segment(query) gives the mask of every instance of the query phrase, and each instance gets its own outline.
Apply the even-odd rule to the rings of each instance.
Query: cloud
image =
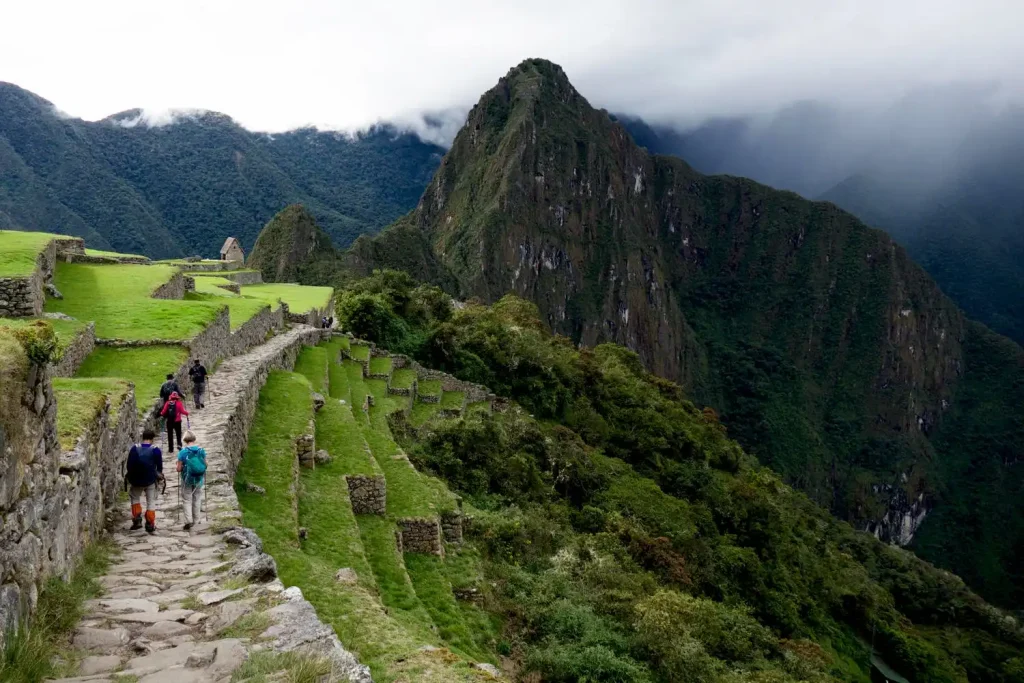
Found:
[[[404,119],[411,130],[446,140],[448,120],[441,126],[427,125],[427,112],[464,110],[514,64],[528,57],[544,57],[560,63],[583,94],[596,106],[634,113],[651,120],[692,124],[712,116],[769,113],[798,100],[811,99],[850,107],[887,106],[915,88],[951,82],[993,82],[1006,101],[1020,101],[1024,44],[1018,37],[1024,6],[1019,0],[655,0],[456,0],[341,3],[330,0],[247,0],[157,2],[38,0],[0,5],[0,24],[8,28],[0,45],[0,77],[36,92],[75,116],[99,120],[113,112],[139,107],[147,113],[138,120],[150,125],[169,120],[151,112],[200,108],[226,112],[249,129],[273,132],[309,125],[336,130],[354,130],[381,120]]]
[[[115,125],[126,128],[133,128],[140,125],[150,128],[158,128],[185,121],[194,121],[212,113],[208,110],[202,109],[165,109],[161,110],[135,109],[112,116],[109,120]]]

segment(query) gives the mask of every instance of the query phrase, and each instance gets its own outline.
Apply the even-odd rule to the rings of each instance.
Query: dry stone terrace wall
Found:
[[[383,516],[386,514],[386,482],[385,477],[377,475],[372,476],[360,475],[347,475],[346,477],[352,510],[356,514],[371,514]]]
[[[169,281],[160,286],[151,294],[151,298],[160,299],[179,300],[184,298],[184,294],[188,289],[186,281],[186,276],[179,272],[174,275]],[[193,288],[194,290],[194,281],[192,281]]]
[[[0,278],[0,317],[32,317],[40,315],[45,301],[45,284],[51,281],[58,257],[84,253],[84,241],[79,238],[67,238],[51,240],[37,257],[35,267],[32,273],[25,277],[10,277]]]
[[[33,613],[41,587],[50,576],[68,577],[85,547],[102,531],[106,511],[116,502],[121,466],[137,429],[134,395],[130,390],[114,409],[118,418],[112,421],[109,401],[70,453],[62,453],[57,439],[56,406],[49,368],[23,362],[0,368],[4,396],[0,400],[0,574],[0,635]]]
[[[276,311],[268,305],[230,334],[227,356],[242,354],[264,342],[271,330],[280,330],[284,328],[284,321],[283,310],[279,307]]]
[[[91,255],[83,253],[81,254],[68,254],[64,257],[67,263],[102,264],[126,264],[143,265],[150,264],[151,260],[143,256],[122,256],[116,257]]]
[[[87,356],[93,351],[96,342],[95,333],[95,326],[93,322],[89,322],[85,327],[66,348],[60,361],[51,368],[52,377],[73,377]]]
[[[444,552],[441,537],[441,526],[438,519],[422,518],[406,518],[398,520],[399,530],[400,551],[414,553],[431,554],[443,556]]]
[[[322,318],[326,316],[330,317],[334,315],[335,302],[332,296],[325,308],[316,308],[304,313],[296,313],[289,311],[287,313],[287,319],[291,322],[300,324],[304,324],[316,327],[320,327]]]

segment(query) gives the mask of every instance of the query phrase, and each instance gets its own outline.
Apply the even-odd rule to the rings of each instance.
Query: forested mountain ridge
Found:
[[[1024,176],[1024,108],[987,101],[991,94],[984,89],[950,85],[907,95],[889,109],[873,113],[848,111],[821,103],[801,102],[782,109],[766,121],[741,117],[713,120],[683,132],[627,116],[618,117],[637,142],[653,153],[682,157],[703,173],[745,176],[777,188],[794,190],[809,198],[831,201],[894,237],[968,316],[1024,344],[1024,201],[1018,195]]]
[[[375,232],[414,206],[444,149],[384,124],[356,136],[305,129],[272,135],[247,131],[223,114],[204,112],[184,115],[169,125],[149,126],[135,109],[93,123],[63,116],[46,100],[11,84],[0,83],[0,227],[63,233],[86,237],[92,246],[158,258],[195,254],[215,256],[225,233],[239,237],[246,248],[251,248],[261,227],[285,205],[299,201],[310,209],[338,245],[346,245],[360,234]]]
[[[896,542],[909,543],[923,521],[924,556],[961,574],[991,600],[1016,606],[1024,603],[1019,572],[1024,536],[1020,521],[1022,425],[1018,406],[1024,398],[1024,356],[1019,347],[970,322],[893,240],[831,204],[811,201],[740,178],[701,175],[679,159],[649,155],[621,126],[578,94],[560,68],[542,60],[527,60],[481,97],[414,212],[376,238],[359,238],[347,256],[359,270],[394,264],[421,278],[450,282],[457,294],[495,301],[509,291],[534,301],[551,329],[588,345],[612,340],[637,351],[648,368],[680,383],[695,400],[718,409],[731,434],[763,461],[844,519]],[[935,507],[944,511],[941,526],[926,516]],[[988,369],[994,366],[1003,372],[998,387]],[[961,533],[964,522],[976,533]]]

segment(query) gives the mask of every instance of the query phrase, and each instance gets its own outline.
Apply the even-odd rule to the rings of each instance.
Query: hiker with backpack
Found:
[[[205,407],[204,398],[206,387],[207,375],[207,371],[198,358],[194,362],[193,366],[189,369],[189,375],[193,385],[193,392],[195,408],[198,409]]]
[[[178,450],[182,449],[182,432],[181,423],[182,417],[186,417],[190,414],[187,409],[181,396],[178,392],[173,391],[161,410],[160,415],[166,418],[167,424],[167,428],[168,446],[169,452],[174,452],[174,436],[177,434]]]
[[[185,447],[179,451],[177,458],[177,468],[180,478],[180,493],[184,509],[185,522],[183,529],[188,532],[199,519],[200,505],[207,465],[206,460],[206,453],[204,449],[195,445],[196,437],[192,431],[188,429],[184,436]]]
[[[129,490],[131,505],[132,523],[131,530],[138,530],[142,525],[143,514],[141,500],[144,493],[146,499],[145,530],[152,535],[155,531],[157,484],[163,479],[162,454],[159,448],[152,444],[156,433],[150,429],[143,430],[141,443],[131,447],[125,466],[125,485]]]

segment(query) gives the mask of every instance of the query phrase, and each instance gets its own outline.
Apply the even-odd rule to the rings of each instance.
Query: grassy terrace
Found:
[[[246,453],[239,467],[237,489],[245,524],[254,528],[262,537],[266,550],[275,557],[282,580],[289,585],[299,585],[322,619],[333,626],[342,642],[370,666],[376,682],[415,681],[430,683],[480,680],[478,673],[443,649],[424,652],[423,645],[440,645],[427,610],[419,603],[394,544],[394,524],[388,520],[374,517],[356,520],[349,505],[347,487],[340,468],[344,459],[337,457],[331,464],[300,472],[301,486],[293,485],[293,441],[313,414],[308,380],[298,374],[273,371],[262,393]],[[355,584],[338,583],[333,576],[340,566],[354,569],[359,579]],[[307,355],[302,366],[319,376],[323,370],[315,365],[316,354]],[[266,487],[266,495],[256,495],[245,490],[245,481]],[[332,379],[348,380],[348,371],[330,367]],[[346,386],[332,382],[329,392],[336,397],[346,392]],[[397,605],[400,596],[409,609],[386,609],[381,601]],[[307,540],[300,542],[296,536],[299,524],[308,528]],[[392,575],[377,573],[385,565],[396,570]],[[280,511],[298,509],[297,519]],[[390,561],[381,559],[390,552]],[[303,492],[297,501],[295,491]]]
[[[392,359],[389,357],[385,357],[375,357],[370,359],[369,369],[372,374],[390,374],[392,371]]]
[[[15,329],[27,326],[39,320],[44,320],[52,326],[58,338],[58,345],[62,348],[66,348],[86,327],[88,323],[77,320],[72,320],[37,318],[0,318],[0,326]]]
[[[333,287],[316,287],[282,283],[264,284],[245,285],[241,287],[242,296],[258,299],[267,303],[274,304],[281,301],[288,305],[290,311],[294,313],[305,313],[315,309],[322,309],[327,307],[333,293]]]
[[[415,427],[420,427],[436,415],[440,409],[440,404],[436,403],[425,403],[417,401],[413,405],[409,417],[409,422]]]
[[[238,295],[221,287],[233,284],[231,280],[216,274],[212,274],[208,277],[194,277],[195,283],[195,291],[198,293],[209,294],[227,297],[238,296]]]
[[[230,327],[233,332],[256,315],[263,309],[268,307],[267,303],[263,301],[241,297],[221,288],[213,287],[216,291],[212,293],[203,291],[191,292],[186,293],[185,300],[189,301],[204,302],[218,306],[228,306],[230,319]]]
[[[465,402],[465,397],[464,392],[454,391],[443,391],[440,403],[441,409],[462,409]]]
[[[187,359],[187,350],[181,346],[151,346],[134,348],[97,347],[86,359],[76,374],[76,378],[106,378],[115,377],[135,383],[136,401],[140,412],[145,414],[159,394],[159,388],[166,374],[177,370]]]
[[[436,396],[440,396],[442,393],[442,384],[440,380],[419,380],[417,387],[417,391],[419,395]]]
[[[86,248],[85,251],[86,255],[90,256],[115,259],[126,258],[138,259],[143,258],[148,259],[148,257],[136,254],[130,254],[99,250]]]
[[[117,418],[116,408],[129,389],[127,381],[113,378],[54,378],[52,382],[57,402],[57,422],[58,436],[62,450],[69,451],[74,447],[79,438],[94,421],[109,399],[112,408],[111,421]]]
[[[171,266],[116,264],[76,264],[58,263],[54,279],[57,287],[64,295],[63,299],[49,299],[44,308],[51,312],[61,312],[78,319],[95,321],[97,338],[140,340],[164,339],[173,340],[187,340],[198,334],[214,320],[221,305],[198,301],[159,300],[150,298],[153,291],[172,278],[177,271]]]
[[[37,257],[44,249],[50,241],[56,238],[66,238],[66,236],[43,233],[6,230],[0,230],[0,277],[20,277],[30,275],[34,272]]]
[[[395,388],[410,389],[416,379],[416,374],[413,370],[406,368],[395,370],[393,371],[391,379],[391,386]]]
[[[369,360],[370,356],[370,346],[363,344],[351,344],[349,348],[349,353],[352,358],[359,361]]]

